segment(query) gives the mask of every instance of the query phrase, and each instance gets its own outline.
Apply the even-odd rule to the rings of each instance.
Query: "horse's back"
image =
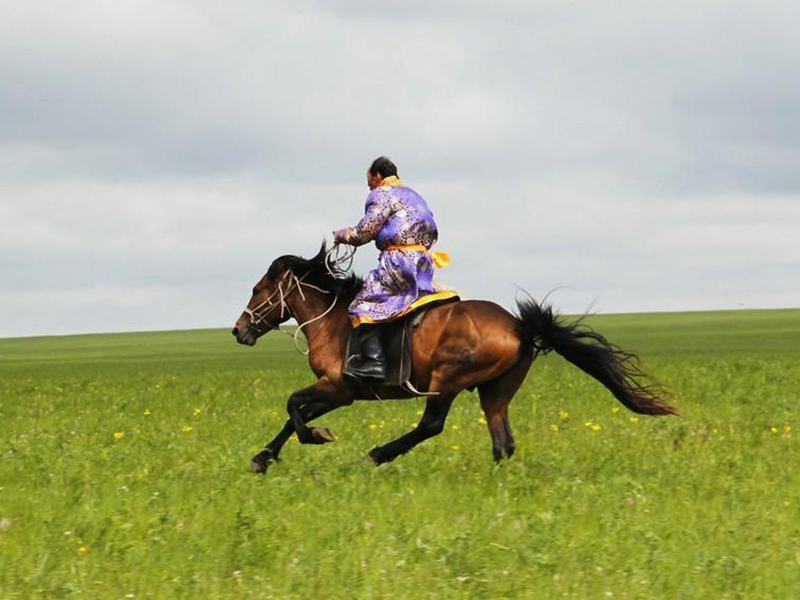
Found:
[[[432,307],[426,315],[423,324],[430,320],[430,324],[439,327],[460,327],[471,326],[478,332],[489,328],[494,333],[500,333],[504,330],[516,335],[518,319],[506,309],[496,303],[485,300],[462,300]]]
[[[483,300],[466,300],[433,307],[427,313],[414,334],[413,348],[416,364],[431,363],[435,370],[437,364],[449,365],[448,374],[464,369],[475,377],[470,376],[468,386],[487,379],[490,374],[502,373],[513,366],[519,359],[520,340],[518,330],[518,319],[498,304]]]

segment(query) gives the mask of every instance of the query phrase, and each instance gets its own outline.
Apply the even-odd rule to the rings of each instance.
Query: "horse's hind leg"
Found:
[[[508,416],[508,405],[523,382],[533,359],[523,357],[515,366],[502,375],[478,386],[481,404],[492,440],[492,448],[494,460],[498,462],[505,457],[511,457],[515,450],[515,443]]]
[[[447,415],[456,395],[430,397],[427,401],[425,411],[415,429],[388,444],[374,448],[369,454],[370,459],[377,465],[391,461],[410,450],[419,443],[429,438],[437,435],[443,431]]]

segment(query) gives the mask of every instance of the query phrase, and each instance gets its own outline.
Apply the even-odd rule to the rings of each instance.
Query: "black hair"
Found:
[[[383,179],[392,176],[397,176],[397,166],[386,156],[381,156],[373,161],[372,165],[370,166],[369,171],[372,175],[380,174]]]
[[[297,277],[308,283],[335,294],[344,306],[349,305],[363,286],[363,279],[353,274],[344,274],[340,277],[335,276],[333,270],[326,264],[328,251],[324,241],[319,252],[313,259],[307,259],[292,255],[285,255],[275,259],[269,268],[266,277],[274,282],[280,277],[282,272],[289,270]]]

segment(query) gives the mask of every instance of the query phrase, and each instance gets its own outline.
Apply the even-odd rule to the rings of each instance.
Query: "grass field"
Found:
[[[249,460],[282,426],[286,397],[313,379],[289,338],[273,332],[252,349],[237,346],[227,330],[0,339],[0,598],[580,598],[796,598],[800,587],[800,418],[800,310],[604,316],[591,318],[592,325],[624,348],[639,353],[649,371],[674,391],[683,416],[654,419],[627,413],[601,386],[555,355],[539,359],[510,408],[518,454],[498,467],[492,462],[490,441],[475,394],[464,393],[457,400],[444,433],[390,464],[376,468],[361,459],[370,449],[407,431],[421,415],[422,400],[358,403],[320,419],[337,437],[337,443],[313,447],[291,442],[265,477],[249,473]]]

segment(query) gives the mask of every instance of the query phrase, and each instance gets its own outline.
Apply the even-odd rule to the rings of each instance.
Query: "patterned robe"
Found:
[[[395,176],[384,179],[381,186],[371,191],[367,198],[364,217],[353,227],[347,229],[347,243],[358,246],[374,240],[380,252],[378,266],[367,275],[363,287],[349,307],[349,315],[354,326],[364,323],[387,321],[397,317],[422,296],[433,293],[433,260],[427,251],[438,239],[438,231],[432,213],[423,197],[410,188],[405,186]],[[419,248],[403,248],[415,245]]]

